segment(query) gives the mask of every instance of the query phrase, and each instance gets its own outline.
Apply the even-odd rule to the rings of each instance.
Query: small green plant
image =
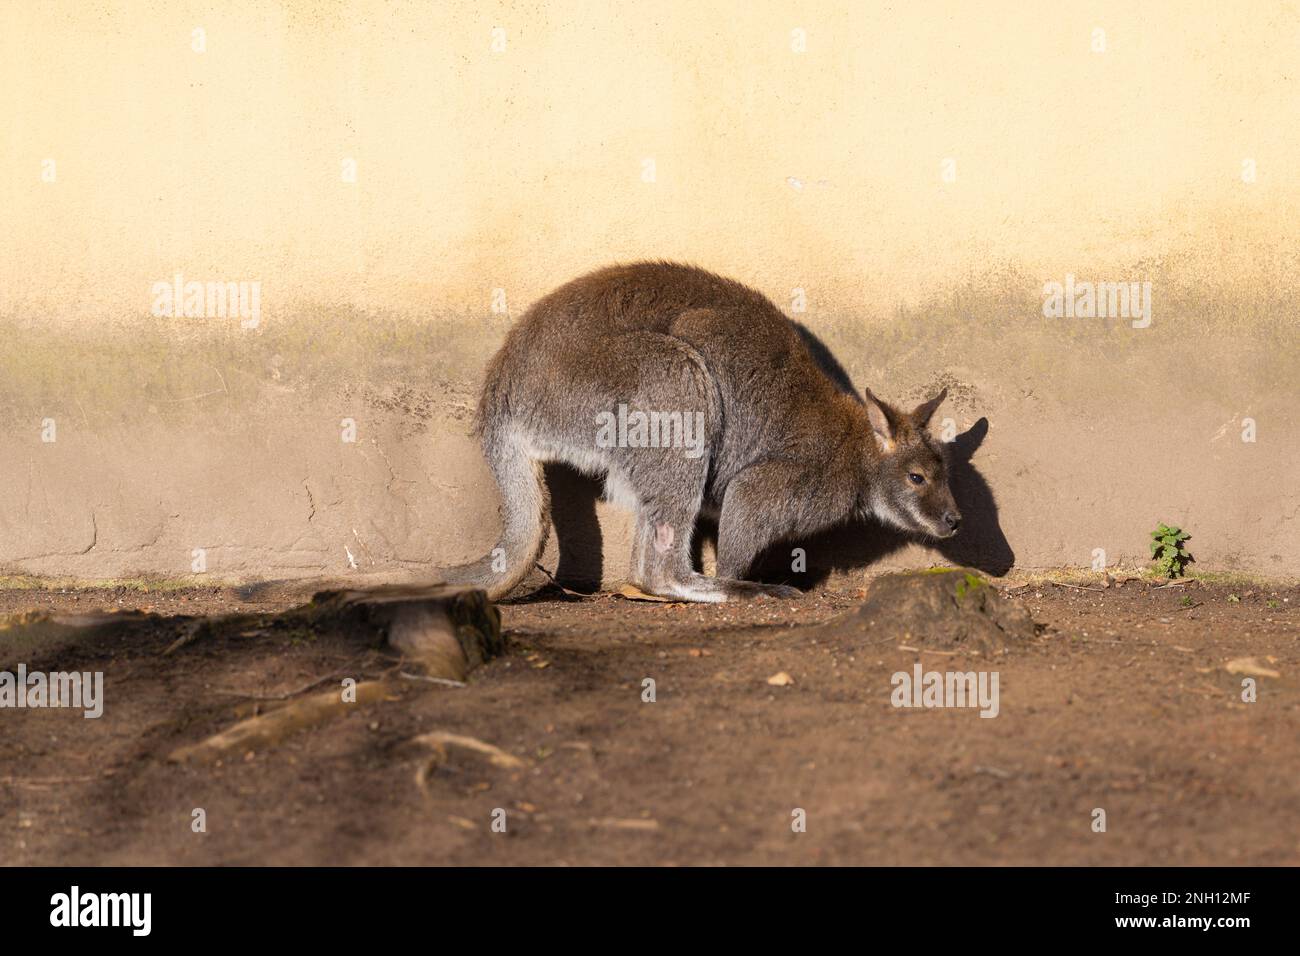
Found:
[[[1230,603],[1240,603],[1240,597],[1235,594],[1229,594],[1226,600]]]
[[[1182,607],[1192,607],[1194,604],[1194,599],[1190,595],[1186,595],[1181,598],[1180,603]]]
[[[1189,538],[1189,534],[1177,527],[1161,523],[1151,534],[1150,548],[1152,559],[1156,561],[1159,571],[1170,579],[1181,577],[1186,565],[1194,559],[1184,545]]]
[[[977,575],[967,572],[965,572],[962,580],[957,583],[956,590],[956,596],[960,600],[986,586],[986,582]]]

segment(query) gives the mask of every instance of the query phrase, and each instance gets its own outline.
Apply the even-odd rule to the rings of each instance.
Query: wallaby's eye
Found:
[[[908,474],[908,479],[915,485],[922,485],[925,481],[924,476],[918,473],[913,472]]]

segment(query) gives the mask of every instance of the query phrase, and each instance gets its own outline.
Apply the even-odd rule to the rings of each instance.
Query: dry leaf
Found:
[[[680,603],[674,599],[648,594],[630,584],[625,584],[619,590],[617,594],[625,598],[632,600],[665,603]]]

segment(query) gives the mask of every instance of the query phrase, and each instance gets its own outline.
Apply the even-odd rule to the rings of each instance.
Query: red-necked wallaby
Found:
[[[543,462],[565,462],[588,474],[605,476],[606,496],[637,514],[631,580],[648,593],[707,603],[754,596],[797,597],[796,588],[740,580],[767,545],[815,532],[850,518],[871,516],[903,530],[945,539],[955,533],[961,519],[948,485],[945,448],[927,434],[927,424],[947,390],[906,413],[864,391],[861,399],[838,388],[817,363],[794,324],[761,293],[698,268],[668,263],[641,263],[601,269],[562,286],[533,305],[510,332],[488,369],[476,420],[484,453],[501,490],[504,527],[496,549],[478,561],[445,571],[444,580],[481,587],[497,598],[519,584],[541,554],[549,527],[549,497],[542,473]],[[694,572],[690,539],[702,509],[718,515],[717,578]]]

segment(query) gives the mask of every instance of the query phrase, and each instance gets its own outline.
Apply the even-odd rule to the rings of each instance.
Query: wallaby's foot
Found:
[[[776,584],[760,584],[761,591],[762,595],[776,599],[785,600],[791,600],[803,598],[803,592],[797,588],[792,586]]]
[[[688,601],[704,603],[720,603],[728,601],[751,600],[765,597],[785,600],[802,598],[802,592],[790,586],[746,581],[735,579],[709,577],[698,573],[693,573],[683,580],[654,583],[638,583],[638,587],[646,593]]]

